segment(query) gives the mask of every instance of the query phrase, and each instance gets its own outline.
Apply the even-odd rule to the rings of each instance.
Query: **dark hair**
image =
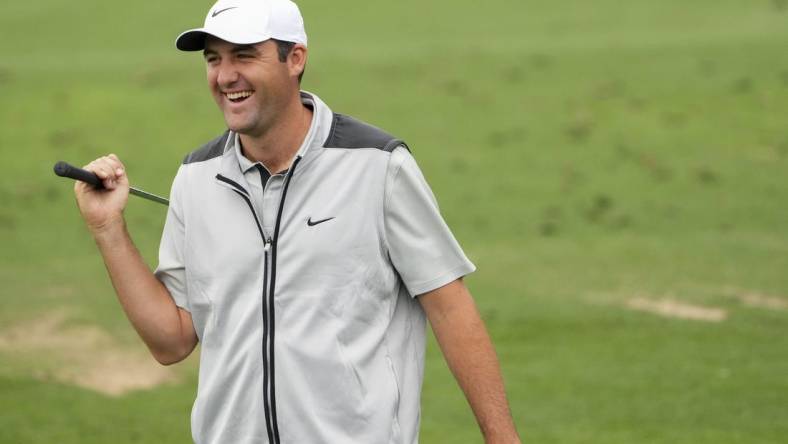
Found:
[[[274,39],[271,39],[276,43],[278,52],[278,58],[280,62],[286,62],[288,56],[292,50],[296,43]],[[299,74],[298,79],[300,85],[305,70],[305,66],[303,71]]]

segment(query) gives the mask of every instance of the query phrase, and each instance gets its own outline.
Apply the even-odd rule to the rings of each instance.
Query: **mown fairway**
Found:
[[[326,2],[300,1],[310,39],[310,60],[303,84],[337,111],[359,116],[408,140],[440,202],[442,211],[479,271],[467,279],[499,349],[515,419],[526,443],[785,443],[788,424],[788,0],[536,1]],[[6,3],[0,16],[0,203],[0,443],[189,443],[188,417],[195,392],[197,357],[164,371],[153,366],[117,304],[99,256],[77,213],[69,183],[50,173],[53,162],[62,159],[81,164],[110,151],[124,159],[133,184],[164,195],[184,154],[222,131],[222,119],[206,89],[200,55],[176,53],[172,44],[178,32],[201,23],[210,1],[133,2],[48,0]],[[474,443],[482,440],[465,402],[433,342],[429,350],[423,399],[422,443]],[[131,232],[150,265],[154,267],[165,208],[132,197],[126,214]],[[155,389],[126,391],[149,383]]]

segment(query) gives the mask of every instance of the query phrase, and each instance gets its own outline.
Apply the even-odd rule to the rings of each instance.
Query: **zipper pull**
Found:
[[[264,243],[264,250],[265,252],[269,252],[270,251],[271,243],[271,239],[269,238],[270,239],[266,239]]]

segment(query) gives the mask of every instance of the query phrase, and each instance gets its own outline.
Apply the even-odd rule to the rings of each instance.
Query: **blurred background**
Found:
[[[303,85],[337,111],[364,119],[407,140],[439,200],[442,212],[479,271],[467,278],[500,354],[514,417],[525,443],[785,443],[788,425],[788,0],[548,1],[544,0],[360,2],[306,0],[299,2],[309,32],[309,62]],[[167,369],[156,365],[123,316],[95,247],[73,204],[72,184],[51,174],[52,163],[62,159],[81,165],[112,151],[124,159],[132,184],[165,196],[183,155],[223,131],[223,120],[207,90],[201,55],[176,52],[173,42],[180,31],[200,25],[212,1],[127,2],[46,0],[6,3],[0,16],[0,217],[0,443],[190,443],[189,414],[196,390],[197,357]],[[433,341],[429,345],[422,405],[422,443],[481,443],[473,417]],[[140,251],[154,268],[166,208],[132,197],[127,208],[127,222]]]

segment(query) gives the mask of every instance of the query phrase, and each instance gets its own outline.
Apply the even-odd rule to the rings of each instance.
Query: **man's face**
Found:
[[[205,56],[208,83],[214,99],[223,113],[227,125],[230,130],[255,137],[264,134],[274,123],[280,111],[286,107],[292,94],[291,88],[298,88],[289,75],[287,64],[279,61],[276,42],[270,40],[252,45],[237,45],[209,36],[206,41]]]

